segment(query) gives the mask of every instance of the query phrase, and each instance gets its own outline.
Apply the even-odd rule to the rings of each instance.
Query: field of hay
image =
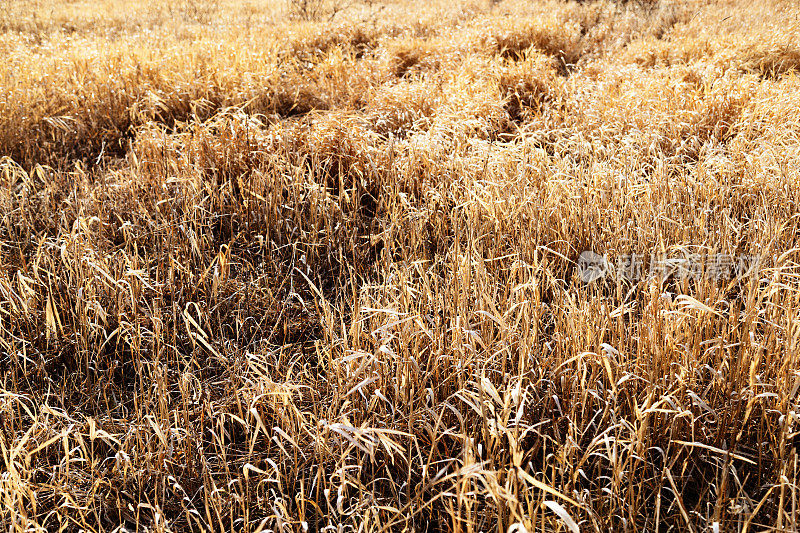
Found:
[[[150,0],[4,0],[0,12],[0,525],[6,531],[314,531],[337,532],[438,531],[520,533],[527,531],[783,531],[800,529],[800,107],[800,4],[786,0],[492,1]]]

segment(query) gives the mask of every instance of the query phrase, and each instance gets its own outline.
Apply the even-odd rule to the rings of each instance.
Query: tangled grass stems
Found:
[[[528,2],[351,3],[329,20],[293,20],[284,5],[202,0],[172,4],[94,0],[66,3],[14,0],[0,19],[0,233],[0,522],[8,531],[335,531],[506,531],[797,530],[800,285],[798,281],[800,128],[796,5],[780,1]],[[635,256],[656,274],[627,278],[619,270],[589,284],[581,278],[581,254],[590,249],[618,265]],[[711,276],[711,260],[757,258],[756,268],[737,276]],[[695,261],[705,273],[693,277],[655,269],[661,256],[675,266]]]

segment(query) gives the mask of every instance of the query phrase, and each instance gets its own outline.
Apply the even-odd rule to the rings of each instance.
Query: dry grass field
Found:
[[[358,532],[797,531],[800,523],[800,5],[789,0],[403,1],[135,0],[3,0],[0,10],[0,520],[3,531],[293,531]],[[583,251],[601,253],[614,268],[593,282],[584,278]],[[642,276],[624,276],[625,260],[641,257]]]

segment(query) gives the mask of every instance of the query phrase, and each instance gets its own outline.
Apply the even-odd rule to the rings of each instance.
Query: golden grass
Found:
[[[10,0],[0,15],[0,352],[0,522],[7,531],[511,531],[798,530],[800,343],[800,175],[800,8],[775,0],[612,2],[352,2],[334,15],[324,4],[317,20],[298,20],[289,3],[213,0],[158,2]],[[632,254],[681,257],[760,256],[759,270],[736,279],[651,277],[632,282],[615,275],[587,284],[578,279],[578,257],[586,249],[617,259]]]

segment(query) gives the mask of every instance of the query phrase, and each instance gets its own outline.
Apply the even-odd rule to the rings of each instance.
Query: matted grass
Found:
[[[0,315],[0,522],[7,531],[537,531],[798,530],[798,392],[800,388],[800,112],[800,9],[794,2],[712,0],[633,2],[379,2],[320,5],[318,20],[299,20],[290,4],[249,1],[9,0],[0,15]],[[585,284],[578,258],[587,249],[620,263],[633,253],[643,258],[644,276],[631,280],[616,274]],[[703,261],[704,276],[648,275],[656,257]],[[710,259],[760,257],[756,270],[741,276],[711,276]]]

